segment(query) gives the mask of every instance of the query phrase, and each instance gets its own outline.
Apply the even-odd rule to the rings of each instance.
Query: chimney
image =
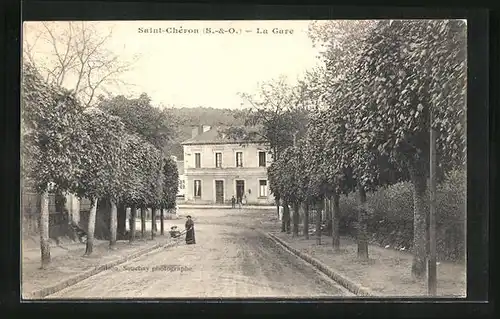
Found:
[[[201,125],[197,126],[193,126],[192,129],[192,139],[200,134],[201,134],[210,130],[211,128],[211,126],[207,125]]]
[[[196,137],[197,136],[202,133],[202,126],[193,126],[192,129],[192,138]]]

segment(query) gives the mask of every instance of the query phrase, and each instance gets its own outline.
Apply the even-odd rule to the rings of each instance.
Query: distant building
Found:
[[[205,125],[194,127],[192,131],[192,138],[183,142],[184,156],[185,198],[188,203],[220,204],[225,203],[230,203],[233,195],[236,199],[244,199],[249,204],[270,204],[274,203],[274,197],[270,194],[267,173],[267,168],[271,161],[271,155],[268,151],[265,143],[256,141],[248,143],[229,139],[220,136],[218,129]]]
[[[175,162],[177,166],[178,172],[179,177],[178,178],[179,183],[178,186],[178,191],[177,196],[178,200],[181,199],[179,200],[185,199],[185,184],[184,165],[184,161],[182,160],[178,160],[176,156],[171,156],[171,157]]]

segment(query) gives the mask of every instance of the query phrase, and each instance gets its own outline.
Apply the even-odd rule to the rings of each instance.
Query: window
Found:
[[[222,153],[218,152],[216,153],[215,154],[215,163],[217,168],[221,168],[222,166]]]
[[[259,197],[267,197],[267,180],[260,180],[259,183]]]
[[[259,151],[259,167],[266,167],[266,152],[264,151]]]
[[[183,180],[179,180],[179,189],[182,190],[185,188],[185,181]]]
[[[201,168],[201,153],[195,153],[195,168]]]
[[[236,167],[243,167],[243,152],[236,152]]]
[[[201,180],[194,180],[194,197],[201,197]]]

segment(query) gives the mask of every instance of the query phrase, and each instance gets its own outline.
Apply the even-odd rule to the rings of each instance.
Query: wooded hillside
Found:
[[[165,150],[179,159],[183,159],[183,150],[180,144],[191,137],[192,126],[197,125],[223,126],[232,125],[243,125],[244,121],[243,110],[219,109],[208,107],[203,107],[189,108],[186,107],[182,108],[169,108],[168,110],[176,124],[177,128],[177,135],[175,138],[173,143],[167,146]]]

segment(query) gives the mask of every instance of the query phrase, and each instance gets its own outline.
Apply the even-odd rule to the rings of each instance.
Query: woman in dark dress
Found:
[[[195,238],[194,223],[190,216],[188,214],[187,219],[187,220],[185,224],[186,232],[186,243],[189,244],[196,244]]]

